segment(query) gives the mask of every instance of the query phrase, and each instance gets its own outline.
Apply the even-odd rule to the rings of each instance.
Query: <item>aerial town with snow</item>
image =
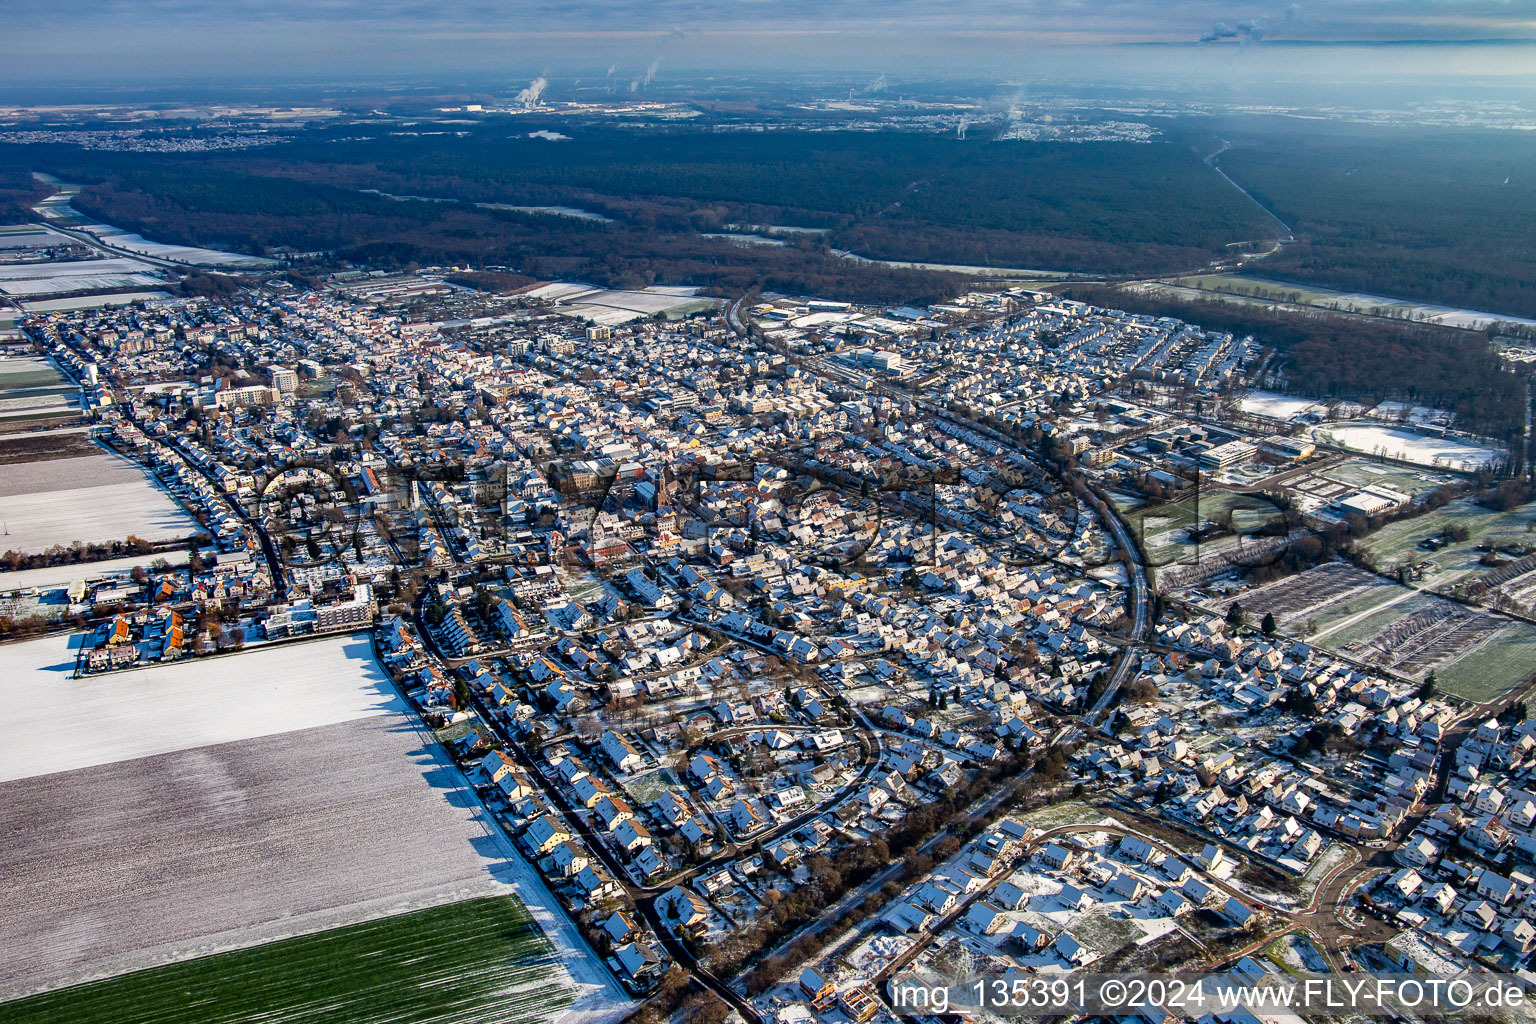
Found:
[[[0,834],[16,834],[79,785],[138,808],[132,822],[104,813],[72,841],[108,878],[142,872],[167,880],[105,923],[70,904],[90,897],[50,833],[0,853],[19,900],[0,927],[1,999],[478,894],[515,891],[555,949],[546,983],[573,1020],[617,1020],[646,999],[664,1015],[701,996],[748,1023],[896,1019],[904,985],[1154,970],[1224,971],[1248,979],[1361,972],[1536,978],[1536,724],[1526,712],[1536,664],[1536,506],[1499,477],[1511,454],[1433,407],[1296,399],[1255,341],[1007,286],[920,309],[766,295],[721,302],[680,288],[621,292],[557,283],[502,296],[423,273],[339,275],[313,291],[276,280],[218,299],[136,293],[123,304],[21,308],[0,321],[0,685],[11,711],[0,761]],[[285,829],[290,887],[179,831],[187,816],[236,845]],[[156,271],[125,256],[109,267],[112,287],[154,287]],[[245,779],[247,807],[218,802],[218,771]],[[65,249],[94,243],[47,227],[27,243]],[[1155,1006],[1119,1019],[1159,1024],[1179,1015]],[[198,778],[143,798],[144,780]]]

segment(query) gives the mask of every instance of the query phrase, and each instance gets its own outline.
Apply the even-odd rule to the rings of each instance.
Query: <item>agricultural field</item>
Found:
[[[136,291],[24,301],[19,304],[29,313],[99,308],[103,307],[127,305],[136,301],[171,297],[171,293],[160,290],[152,291]]]
[[[15,296],[45,295],[113,288],[130,288],[159,285],[165,283],[150,264],[124,257],[105,257],[97,259],[62,262],[18,263],[0,266],[0,292]]]
[[[7,881],[8,913],[0,918],[0,1000],[480,896],[517,894],[561,953],[565,983],[591,1004],[627,1005],[617,983],[585,949],[538,876],[513,849],[447,755],[408,711],[376,661],[366,636],[340,636],[143,669],[74,679],[77,643],[60,636],[0,647],[0,696],[12,710],[0,732],[0,870]]]
[[[0,783],[37,776],[70,772],[183,750],[402,713],[404,707],[384,673],[373,660],[366,638],[341,637],[262,647],[209,660],[174,662],[92,676],[74,676],[81,637],[53,636],[0,647],[0,700],[10,709],[0,730]]]
[[[254,1024],[258,1022],[348,1021],[363,1024],[427,1021],[442,1024],[494,1021],[509,1024],[540,1024],[558,1019],[575,998],[552,947],[515,896],[472,899],[170,965],[45,994],[0,1007],[0,1017],[14,1024],[65,1024],[95,1022],[175,1024]]]
[[[65,378],[53,364],[41,357],[0,358],[0,422],[23,427],[27,421],[52,417],[77,415],[79,408],[79,389]]]
[[[0,549],[36,554],[56,545],[124,540],[129,534],[151,542],[189,537],[199,530],[195,520],[135,462],[114,454],[99,452],[91,455],[8,466],[0,482],[0,520],[4,533],[0,537]]]
[[[101,452],[90,440],[88,426],[67,426],[54,429],[0,435],[0,466],[65,458],[90,456]]]
[[[0,359],[0,392],[13,390],[55,386],[67,383],[66,379],[49,360],[37,356],[13,356]]]

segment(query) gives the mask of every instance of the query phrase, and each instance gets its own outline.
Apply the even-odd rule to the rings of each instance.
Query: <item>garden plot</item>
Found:
[[[1441,688],[1475,702],[1486,702],[1500,697],[1511,688],[1529,679],[1536,671],[1536,628],[1524,622],[1506,620],[1502,628],[1471,650],[1463,652],[1442,663],[1435,669],[1437,683]]]
[[[1246,592],[1241,595],[1241,603],[1252,617],[1272,612],[1281,628],[1300,622],[1317,627],[1319,639],[1336,620],[1366,613],[1391,601],[1414,595],[1413,591],[1343,562],[1328,562],[1300,573]]]
[[[197,523],[135,463],[116,455],[101,453],[88,456],[9,466],[0,481],[0,518],[6,535],[0,537],[0,549],[36,554],[53,546],[121,540],[131,535],[150,541],[180,539],[198,532]]]
[[[1470,609],[1433,594],[1398,587],[1400,595],[1338,621],[1313,636],[1312,640],[1366,662],[1371,661],[1410,679],[1423,679],[1432,671],[1443,688],[1473,700],[1486,701],[1528,678],[1536,668],[1536,627],[1499,615]]]
[[[1504,624],[1498,617],[1470,611],[1449,601],[1436,601],[1429,607],[1397,619],[1361,645],[1369,654],[1367,659],[1405,675],[1418,675],[1453,656],[1463,655],[1491,638]]]

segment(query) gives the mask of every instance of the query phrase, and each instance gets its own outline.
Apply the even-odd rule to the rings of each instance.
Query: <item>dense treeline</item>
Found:
[[[1523,431],[1525,391],[1521,378],[1504,370],[1489,338],[1483,334],[1427,325],[1365,320],[1326,313],[1296,313],[1212,301],[1188,301],[1151,295],[1108,286],[1080,286],[1069,289],[1070,296],[1098,305],[1157,316],[1171,316],[1209,328],[1252,337],[1274,349],[1289,391],[1308,397],[1410,401],[1455,411],[1460,427],[1507,441],[1518,438]]]
[[[1232,149],[1219,157],[1220,165],[1295,231],[1300,240],[1259,265],[1261,275],[1342,289],[1528,317],[1536,316],[1536,140],[1530,133],[1337,125],[1313,122],[1303,128],[1270,123],[1261,134],[1237,125]]]
[[[1166,268],[1195,263],[1232,241],[1272,235],[1268,219],[1231,191],[1185,145],[992,143],[910,133],[826,133],[720,134],[694,130],[648,135],[593,129],[561,144],[503,136],[488,128],[465,138],[384,139],[344,146],[315,146],[251,167],[261,173],[312,177],[322,167],[325,181],[395,193],[448,197],[473,201],[568,202],[631,219],[651,217],[662,227],[713,230],[727,223],[773,223],[832,228],[835,246],[874,237],[890,244],[923,227],[950,229],[951,235],[930,236],[928,243],[963,242],[970,231],[1002,232],[988,242],[994,263],[1076,255],[1070,240],[1090,241],[1123,262]],[[941,262],[959,262],[971,256],[964,248],[940,248],[925,255]],[[1097,271],[1103,263],[1088,249],[1089,262],[1071,268]],[[871,254],[902,260],[911,254],[899,249]],[[863,233],[844,234],[856,224]]]
[[[79,167],[69,171],[88,186],[74,203],[85,214],[160,240],[190,244],[215,244],[257,253],[279,245],[325,250],[379,267],[465,263],[510,267],[520,274],[542,279],[575,278],[615,287],[642,287],[652,284],[695,284],[734,294],[754,287],[856,300],[929,303],[951,296],[962,282],[956,276],[852,262],[835,257],[809,241],[786,247],[746,247],[688,232],[653,231],[623,222],[603,223],[573,218],[481,209],[462,203],[401,202],[320,183],[251,176],[190,163],[139,167],[103,174]]]
[[[836,264],[829,247],[887,259],[1118,273],[1176,272],[1201,267],[1229,242],[1269,236],[1267,217],[1217,179],[1186,145],[992,143],[910,133],[786,132],[729,134],[691,129],[646,133],[591,127],[558,144],[508,133],[498,120],[459,135],[390,136],[335,141],[322,129],[279,148],[199,154],[125,154],[52,147],[0,147],[0,161],[42,167],[89,187],[75,205],[105,220],[171,240],[251,249],[261,245],[324,248],[402,261],[503,263],[524,274],[579,273],[610,284],[648,280],[728,286],[724,280],[757,278],[766,287],[865,298],[916,301],[940,296],[934,278]],[[799,237],[785,252],[697,237],[735,224],[773,224],[820,228],[825,234]],[[613,224],[476,208],[475,203],[578,206],[613,218]],[[455,202],[393,201],[365,190]]]
[[[31,208],[39,201],[47,197],[52,190],[36,181],[24,166],[0,166],[0,225],[33,221],[39,219]]]

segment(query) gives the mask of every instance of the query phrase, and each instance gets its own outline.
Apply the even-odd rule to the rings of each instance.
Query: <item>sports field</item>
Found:
[[[348,1022],[352,1024],[404,1024],[408,1022],[537,1024],[558,1017],[574,1000],[550,943],[515,896],[495,896],[460,902],[146,970],[0,1005],[0,1021],[10,1024],[236,1024],[240,1022]]]

